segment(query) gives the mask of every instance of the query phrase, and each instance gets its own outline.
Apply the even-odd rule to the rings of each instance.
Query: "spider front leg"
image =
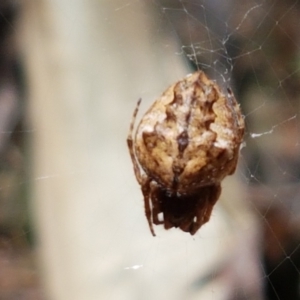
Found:
[[[127,139],[127,143],[129,150],[130,156],[134,167],[134,171],[136,178],[138,182],[141,186],[142,194],[143,192],[144,202],[145,212],[146,216],[152,235],[155,236],[155,235],[152,224],[152,216],[150,204],[150,196],[151,192],[150,185],[151,180],[149,179],[147,175],[141,173],[140,168],[138,162],[136,158],[133,141],[133,134],[134,126],[139,107],[141,102],[141,98],[137,101],[137,105],[134,111],[132,119],[130,125],[130,127]]]
[[[133,142],[133,134],[134,126],[141,101],[141,98],[140,98],[137,103],[137,105],[134,111],[132,119],[130,125],[130,127],[127,139],[127,143],[129,150],[130,155],[134,168],[134,172],[137,180],[140,185],[142,185],[144,181],[143,177],[141,173],[139,165],[135,155],[135,152]]]

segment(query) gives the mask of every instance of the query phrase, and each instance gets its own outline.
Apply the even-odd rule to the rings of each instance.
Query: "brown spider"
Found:
[[[145,212],[151,232],[155,236],[152,224],[164,224],[165,229],[175,227],[194,235],[202,225],[209,221],[212,210],[221,193],[221,182],[226,176],[234,173],[237,164],[240,145],[242,141],[244,130],[244,121],[237,103],[232,92],[228,89],[226,97],[220,90],[216,83],[208,79],[203,72],[199,71],[186,77],[169,87],[153,104],[143,117],[138,126],[133,139],[134,126],[141,99],[137,103],[131,123],[127,142],[136,178],[141,187],[144,198]],[[163,219],[158,218],[162,212]]]

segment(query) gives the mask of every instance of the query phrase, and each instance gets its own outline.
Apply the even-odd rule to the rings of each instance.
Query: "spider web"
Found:
[[[236,254],[236,263],[232,262],[231,270],[238,266],[237,272],[242,280],[234,286],[229,294],[224,299],[288,299],[299,298],[299,227],[299,146],[298,96],[299,88],[299,39],[296,33],[299,28],[296,21],[300,12],[299,1],[249,1],[245,2],[235,1],[160,1],[159,5],[180,45],[181,50],[178,54],[187,58],[194,70],[204,70],[224,88],[232,86],[244,112],[247,126],[244,147],[241,151],[240,169],[238,176],[242,179],[246,194],[241,201],[253,212],[258,224],[257,232],[258,236],[254,237],[246,231],[242,241],[252,250],[252,256],[244,246]],[[212,288],[211,293],[212,300],[216,297],[216,291]],[[218,275],[210,277],[211,281],[218,280]],[[255,239],[258,252],[250,246],[255,243]],[[229,204],[224,201],[223,205],[230,210]],[[236,248],[241,246],[237,240]],[[261,293],[256,293],[258,286]],[[244,212],[240,209],[241,218]],[[258,270],[252,265],[257,264]],[[242,257],[243,262],[237,260]],[[223,270],[224,274],[229,270]]]
[[[298,291],[300,274],[299,197],[300,160],[299,155],[299,115],[300,47],[299,33],[300,1],[290,1],[152,0],[146,10],[140,10],[142,0],[111,3],[103,14],[101,4],[91,1],[93,9],[84,20],[86,6],[80,1],[74,1],[72,8],[64,1],[55,4],[63,39],[81,37],[79,53],[89,47],[92,60],[86,57],[80,62],[68,57],[69,49],[61,40],[62,47],[57,51],[68,68],[79,65],[80,72],[85,72],[89,88],[88,109],[73,100],[66,115],[55,109],[56,120],[47,129],[37,126],[36,112],[31,112],[32,122],[28,129],[18,129],[28,140],[37,135],[63,132],[63,140],[71,140],[83,135],[82,143],[66,154],[62,152],[60,161],[51,161],[51,152],[44,167],[29,165],[28,170],[34,174],[30,180],[25,177],[12,184],[3,185],[2,190],[27,186],[28,182],[38,190],[33,196],[33,212],[36,225],[29,233],[36,232],[39,247],[44,258],[41,267],[50,283],[45,284],[54,299],[221,299],[228,300],[251,299],[299,299],[291,294]],[[140,116],[169,84],[196,70],[203,70],[224,89],[232,88],[245,116],[246,127],[245,140],[241,150],[239,166],[235,174],[222,183],[223,191],[210,221],[193,237],[174,229],[167,231],[155,225],[156,239],[151,236],[144,216],[141,192],[136,183],[127,151],[123,145],[136,99],[143,97]],[[67,197],[73,199],[69,202],[57,196],[51,184],[73,182]],[[110,42],[103,47],[97,40],[111,30],[114,34]],[[87,119],[74,121],[76,112],[83,109]],[[90,26],[91,32],[77,31],[76,23]],[[81,91],[72,86],[71,100],[76,99]],[[70,122],[65,131],[57,120],[61,118]],[[81,152],[93,159],[76,162]],[[41,106],[35,110],[44,117],[49,113]],[[139,34],[135,40],[130,38],[128,31],[132,35]],[[72,25],[63,31],[66,21]],[[143,53],[148,46],[152,52]],[[56,79],[51,77],[55,88]],[[74,76],[70,71],[68,80]],[[140,28],[135,23],[145,25]]]

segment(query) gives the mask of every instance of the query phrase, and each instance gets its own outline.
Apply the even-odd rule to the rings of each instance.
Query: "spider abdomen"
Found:
[[[185,194],[188,190],[196,190],[200,187],[219,182],[227,175],[232,173],[236,166],[239,149],[243,134],[244,122],[237,103],[232,94],[227,97],[222,93],[214,82],[208,79],[203,72],[197,72],[170,86],[166,91],[152,106],[146,113],[138,126],[135,138],[135,149],[138,161],[148,176],[152,177],[161,185],[169,189],[175,189]]]

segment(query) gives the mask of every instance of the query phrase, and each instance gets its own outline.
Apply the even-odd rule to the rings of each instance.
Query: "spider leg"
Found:
[[[209,221],[213,208],[220,196],[221,192],[221,187],[219,183],[218,185],[211,186],[210,192],[207,198],[207,205],[204,207],[206,208],[203,216],[203,224],[207,223]]]
[[[158,217],[158,214],[162,212],[161,204],[159,202],[156,193],[152,193],[151,199],[152,201],[152,211],[153,223],[157,225],[163,224],[164,222],[165,221],[160,221]],[[158,187],[153,187],[154,189]]]
[[[191,235],[193,235],[198,231],[201,226],[209,221],[213,208],[219,197],[221,192],[221,188],[220,184],[216,184],[216,185],[209,187],[208,191],[205,192],[208,194],[206,194],[203,199],[202,197],[200,201],[205,201],[205,202],[204,206],[198,208],[195,216],[197,221],[193,221],[189,230]]]
[[[142,191],[144,199],[145,214],[149,225],[150,230],[153,236],[155,236],[152,223],[152,215],[150,203],[150,199],[151,191],[150,184],[151,180],[149,179],[147,175],[141,173],[139,165],[135,155],[134,147],[133,142],[133,134],[134,126],[141,101],[141,97],[138,101],[135,109],[133,115],[130,125],[130,127],[127,139],[127,143],[129,150],[130,155],[134,168],[134,170],[135,176],[138,182],[141,186]]]
[[[190,225],[190,229],[188,230],[192,236],[193,235],[200,229],[200,228],[203,224],[207,222],[208,221],[204,221],[204,218],[203,213],[205,213],[207,212],[203,210],[206,208],[202,208],[198,210],[197,209],[196,217],[195,215],[196,221],[193,221]],[[206,202],[205,206],[209,205]],[[211,209],[213,207],[212,205]]]
[[[192,232],[191,228],[192,228],[195,226],[193,225],[197,223],[193,222],[193,220],[189,221],[191,220],[187,220],[187,222],[183,222],[179,227],[182,231],[186,232],[190,232],[192,235],[191,230]],[[195,232],[202,226],[200,225]]]
[[[151,185],[151,179],[148,178],[142,181],[144,181],[142,184],[142,192],[144,197],[144,201],[145,213],[149,226],[151,232],[153,236],[156,236],[153,228],[152,219],[152,211],[150,206],[151,188],[150,183]]]
[[[135,155],[133,143],[133,134],[134,126],[141,101],[141,98],[140,98],[137,103],[137,105],[134,111],[132,119],[130,125],[130,127],[127,139],[127,143],[129,150],[130,155],[134,168],[134,172],[137,180],[140,185],[141,185],[144,183],[144,179],[141,173],[139,165]]]

